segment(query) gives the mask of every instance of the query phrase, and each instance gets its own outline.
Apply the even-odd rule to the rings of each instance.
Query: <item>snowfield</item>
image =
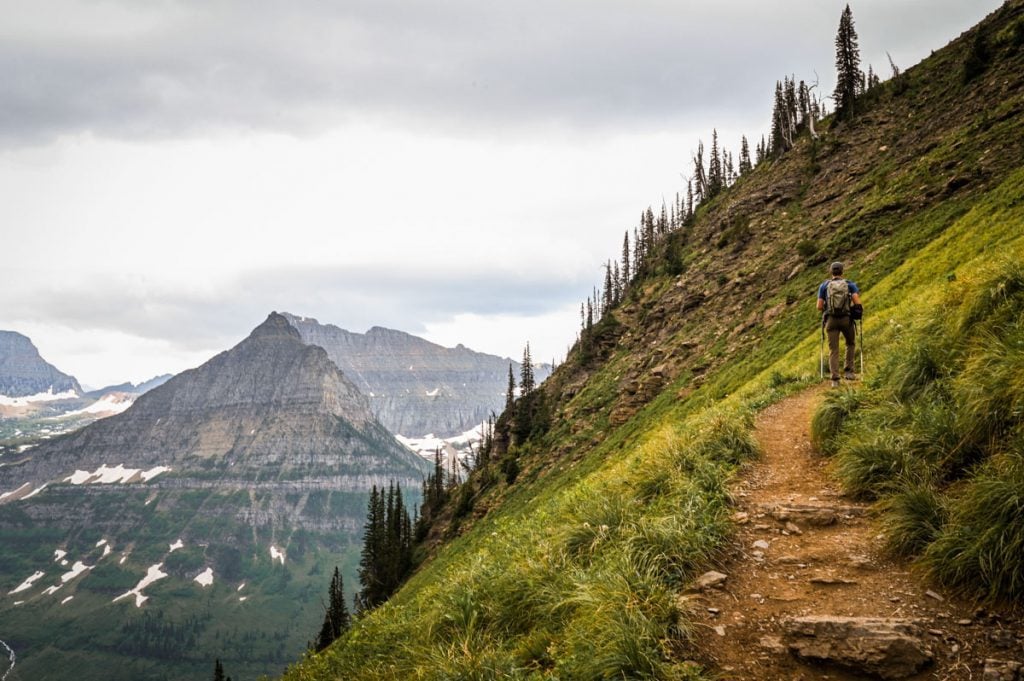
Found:
[[[45,572],[37,571],[18,586],[7,593],[11,595],[25,591],[31,588],[35,582],[45,575]]]
[[[146,587],[155,582],[168,576],[168,574],[162,571],[162,562],[149,567],[145,577],[131,590],[115,598],[112,602],[117,602],[132,595],[135,595],[135,603],[137,608],[141,608],[142,604],[149,598],[141,593]]]
[[[0,394],[0,406],[9,406],[18,407],[27,406],[36,403],[78,398],[79,396],[75,391],[70,390],[59,393],[54,393],[52,386],[44,393],[39,393],[34,395],[21,397],[10,397]]]
[[[112,467],[103,464],[93,472],[77,470],[71,475],[61,480],[61,482],[69,482],[74,485],[89,484],[111,484],[120,483],[125,484],[137,482],[146,482],[165,472],[169,472],[172,468],[164,466],[158,466],[146,471],[139,469],[125,468],[123,464]]]
[[[211,567],[207,567],[206,570],[201,573],[194,578],[194,581],[205,587],[212,585],[214,581],[214,574]]]

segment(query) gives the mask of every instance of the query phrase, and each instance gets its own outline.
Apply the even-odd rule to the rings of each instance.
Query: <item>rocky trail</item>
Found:
[[[741,474],[735,484],[737,535],[721,571],[706,573],[683,599],[697,625],[697,647],[706,653],[701,662],[721,679],[749,680],[784,679],[983,679],[987,681],[1024,681],[1024,627],[1019,609],[986,607],[959,598],[921,580],[907,564],[885,557],[878,521],[871,507],[844,497],[838,483],[828,474],[828,460],[813,450],[809,436],[811,415],[824,392],[810,389],[770,407],[759,416],[756,433],[764,455]]]

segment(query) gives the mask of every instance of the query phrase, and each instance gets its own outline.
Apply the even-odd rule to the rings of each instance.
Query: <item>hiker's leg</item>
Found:
[[[845,361],[844,372],[852,374],[855,369],[855,358],[856,334],[853,320],[847,317],[841,331],[845,340]]]
[[[840,330],[833,319],[829,318],[826,327],[826,334],[828,339],[829,353],[829,366],[831,378],[836,381],[839,377],[839,342]]]

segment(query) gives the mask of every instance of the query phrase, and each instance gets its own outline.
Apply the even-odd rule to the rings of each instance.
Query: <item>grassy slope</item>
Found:
[[[964,85],[960,66],[973,36],[967,34],[907,73],[905,84],[889,83],[869,95],[858,124],[833,128],[815,142],[805,138],[784,159],[762,166],[700,212],[696,224],[663,240],[656,272],[636,284],[629,298],[600,327],[605,342],[600,360],[584,366],[572,356],[544,386],[556,412],[551,432],[517,451],[522,471],[515,485],[498,484],[476,495],[473,522],[444,544],[390,603],[362,620],[341,643],[292,667],[286,679],[371,678],[690,678],[700,674],[687,660],[686,624],[674,609],[674,596],[691,576],[714,562],[716,548],[729,531],[724,481],[753,450],[748,433],[753,411],[816,378],[819,339],[811,292],[822,277],[820,264],[841,256],[865,291],[868,366],[878,366],[898,332],[896,322],[941,300],[950,272],[962,279],[996,252],[1024,257],[1024,119],[1024,49],[1019,43],[1024,4],[1012,1],[981,27],[997,55],[987,72]]]

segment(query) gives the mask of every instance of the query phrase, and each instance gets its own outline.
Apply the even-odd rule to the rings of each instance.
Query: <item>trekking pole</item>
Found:
[[[825,337],[825,328],[824,319],[822,319],[821,328],[821,337],[819,349],[819,368],[820,380],[824,380],[824,352],[823,352]]]
[[[863,322],[863,318],[859,322],[860,332],[860,367],[861,371],[860,372],[863,378],[864,370],[864,341]]]

